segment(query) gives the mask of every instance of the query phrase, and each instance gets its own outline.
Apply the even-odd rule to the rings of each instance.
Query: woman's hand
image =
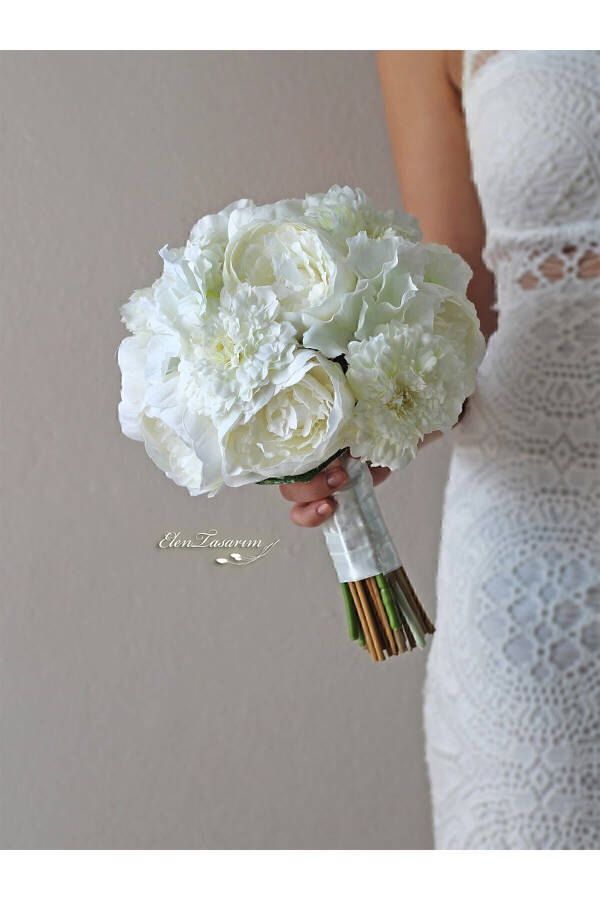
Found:
[[[347,483],[348,476],[339,458],[317,475],[309,482],[299,482],[280,485],[279,490],[284,498],[293,503],[290,513],[290,517],[295,524],[305,527],[314,527],[323,523],[334,512],[336,504],[333,494]],[[374,485],[381,483],[390,475],[390,469],[381,467],[370,467]]]

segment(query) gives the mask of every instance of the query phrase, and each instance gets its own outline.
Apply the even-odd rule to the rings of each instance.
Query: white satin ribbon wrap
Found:
[[[334,515],[322,525],[326,543],[340,582],[358,581],[379,574],[386,574],[401,567],[401,561],[388,531],[375,496],[371,475],[367,464],[346,455],[343,460],[343,465],[349,476],[347,484],[335,494],[337,505]]]

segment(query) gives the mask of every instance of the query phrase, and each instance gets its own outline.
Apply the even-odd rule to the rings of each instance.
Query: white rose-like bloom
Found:
[[[142,415],[141,426],[147,454],[160,469],[178,485],[187,488],[190,495],[195,496],[207,493],[211,497],[219,490],[223,483],[221,475],[221,456],[216,430],[209,419],[204,417],[201,424],[197,422],[198,431],[196,439],[185,441],[159,418]]]
[[[223,468],[225,484],[236,486],[272,477],[281,477],[302,474],[320,465],[344,446],[344,423],[351,414],[355,401],[340,366],[311,351],[299,350],[289,377],[281,382],[271,398],[253,413],[226,424],[222,436]]]
[[[348,349],[347,379],[358,400],[352,419],[348,422],[347,432],[351,453],[375,464],[397,469],[409,462],[416,454],[418,443],[424,435],[436,430],[447,430],[456,423],[466,396],[473,391],[475,373],[456,352],[454,346],[441,335],[432,333],[420,325],[408,325],[396,320],[379,328],[378,333],[363,341],[351,342]]]
[[[234,294],[241,285],[271,287],[281,306],[281,318],[290,321],[298,330],[303,331],[303,313],[317,309],[333,297],[339,298],[347,291],[354,287],[355,281],[345,266],[343,258],[332,248],[315,228],[301,222],[289,220],[263,221],[250,221],[231,236],[225,252],[223,271],[223,282],[226,290]]]
[[[279,220],[301,216],[304,210],[303,201],[291,200],[257,206],[252,200],[244,199],[230,204],[218,213],[204,216],[192,228],[185,250],[185,257],[196,263],[202,274],[208,296],[218,296],[223,284],[223,265],[226,247],[231,237],[251,222]]]
[[[185,258],[185,248],[171,249],[164,247],[160,252],[163,262],[163,274],[149,287],[135,291],[121,309],[122,321],[133,335],[149,331],[155,334],[187,334],[192,329],[199,326],[206,309],[207,295],[202,268],[192,261]]]
[[[176,484],[186,487],[191,494],[216,493],[222,484],[221,465],[221,452],[216,428],[208,417],[188,412],[178,401],[179,378],[176,371],[170,372],[167,365],[171,351],[167,341],[161,346],[160,337],[145,333],[124,339],[119,347],[118,360],[122,375],[122,397],[118,410],[120,424],[125,435],[135,440],[142,441],[149,456]]]

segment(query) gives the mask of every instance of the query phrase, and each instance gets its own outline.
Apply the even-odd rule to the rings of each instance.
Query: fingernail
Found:
[[[318,515],[325,515],[329,514],[331,509],[330,504],[326,502],[322,502],[317,506],[316,511]]]
[[[333,470],[326,476],[327,485],[332,488],[337,488],[341,486],[345,481],[347,477],[345,470],[340,467]]]

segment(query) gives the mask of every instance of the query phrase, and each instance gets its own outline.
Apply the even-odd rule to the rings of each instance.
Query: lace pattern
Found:
[[[599,477],[600,361],[600,55],[591,51],[470,51],[465,57],[464,102],[475,178],[487,227],[486,262],[496,275],[500,326],[489,342],[475,394],[454,437],[455,444],[446,493],[438,578],[437,631],[429,658],[425,710],[427,753],[432,789],[436,847],[468,849],[599,848],[600,842],[600,483]]]
[[[488,240],[483,254],[484,262],[495,274],[499,288],[515,292],[507,296],[507,302],[523,303],[522,291],[545,291],[556,286],[560,291],[571,295],[589,292],[591,282],[600,283],[600,223],[594,222],[577,224],[561,229],[541,230],[514,234],[497,229]]]

